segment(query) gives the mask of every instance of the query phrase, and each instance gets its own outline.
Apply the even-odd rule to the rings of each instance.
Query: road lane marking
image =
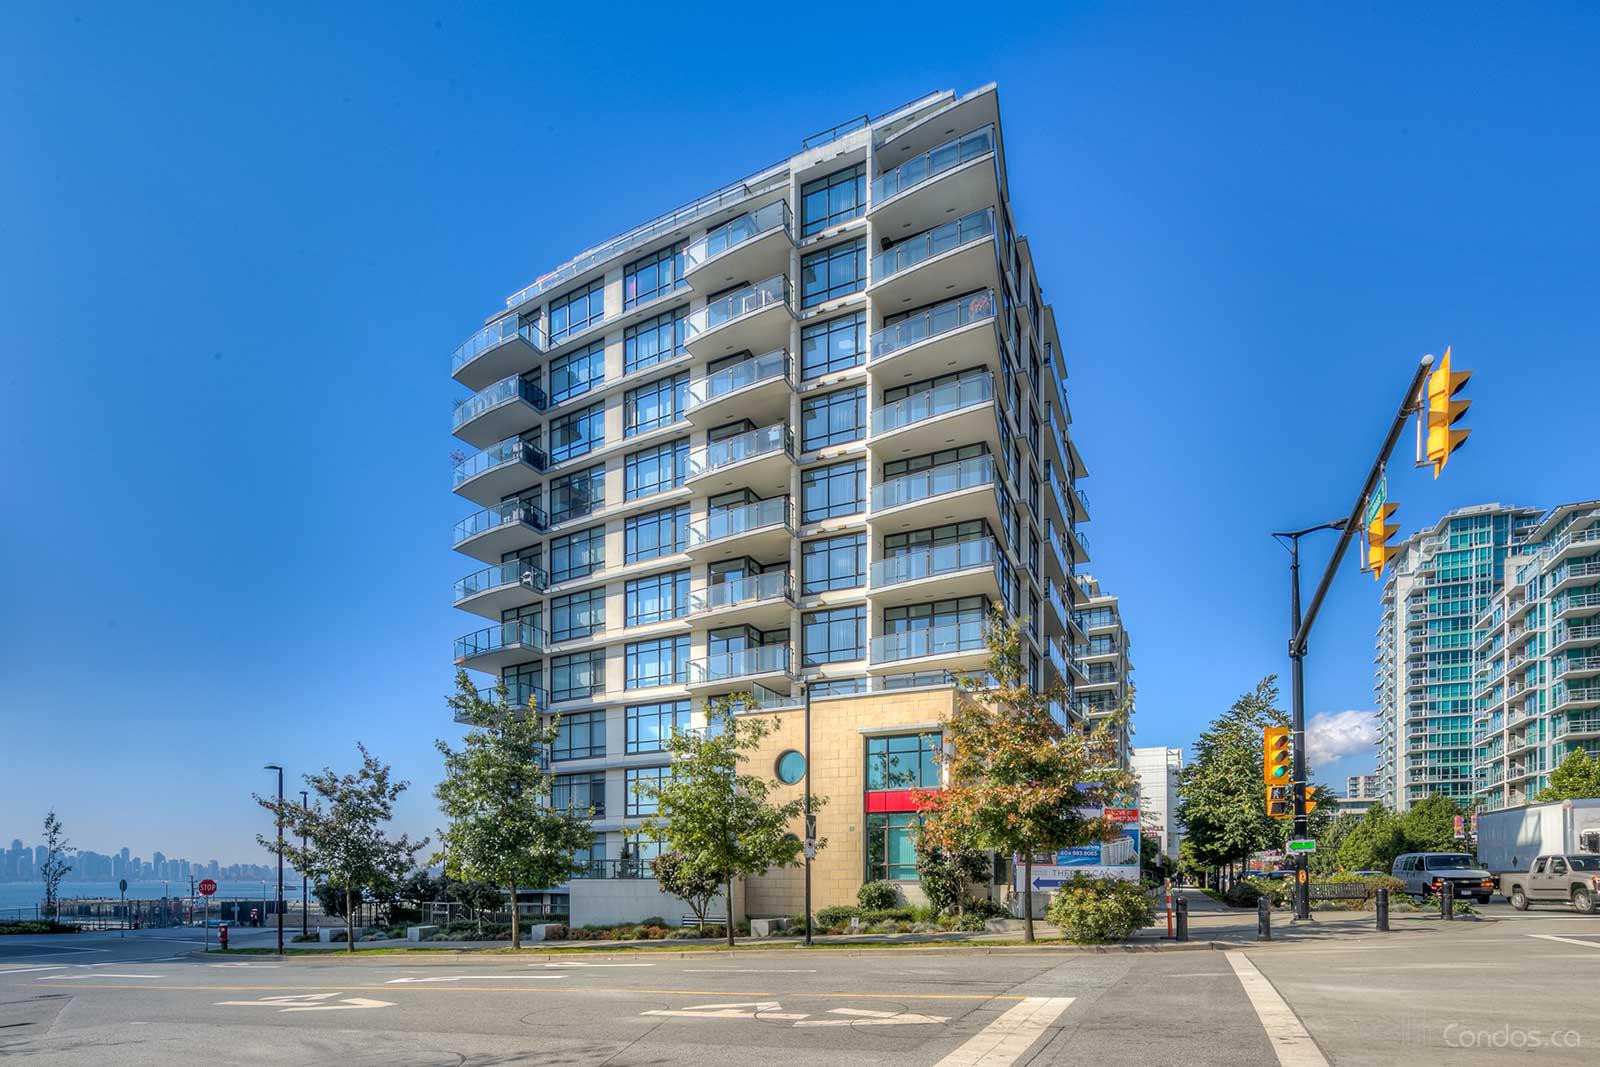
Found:
[[[261,998],[255,1001],[233,1001],[215,1002],[215,1006],[249,1006],[274,1008],[281,1013],[308,1011],[326,1011],[377,1008],[395,1006],[390,1002],[358,997],[348,997],[335,1002],[329,1002],[330,998],[342,996],[337,992]]]
[[[1264,1028],[1281,1067],[1328,1067],[1328,1062],[1296,1015],[1275,988],[1241,952],[1228,952],[1226,957]]]
[[[888,1012],[865,1009],[839,1008],[830,1010],[828,1014],[847,1016],[840,1019],[807,1019],[795,1022],[795,1027],[842,1026],[853,1026],[936,1024],[948,1023],[948,1017],[931,1016],[912,1013]]]
[[[733,995],[753,997],[774,997],[780,994],[774,991],[711,990],[631,987],[487,987],[435,984],[410,987],[417,992],[452,992],[529,993],[592,996],[605,994],[620,995],[638,994],[671,996],[722,997]],[[866,992],[807,992],[796,995],[821,999],[880,1000],[1025,1001],[1033,998],[1015,994],[944,994],[901,992],[870,993]],[[92,989],[141,989],[175,991],[222,992],[280,991],[328,988],[326,984],[274,985],[175,984],[169,983],[158,986],[125,984],[87,985],[77,988]],[[389,984],[346,983],[343,989],[365,989],[397,992]],[[86,974],[85,978],[104,977]]]
[[[746,968],[684,968],[681,973],[741,973],[764,974],[791,973],[805,973],[812,974],[817,973],[815,969],[768,969]]]
[[[782,1013],[780,1002],[775,1000],[696,1005],[678,1009],[660,1009],[643,1011],[642,1016],[691,1018],[696,1019],[730,1019],[734,1018],[755,1019],[759,1015],[766,1020],[801,1020],[807,1017],[806,1013]]]
[[[1026,997],[941,1060],[935,1067],[1005,1067],[1016,1062],[1074,1001],[1072,997]]]
[[[1583,940],[1575,938],[1546,934],[1528,934],[1527,937],[1563,943],[1579,945],[1593,949],[1600,949],[1600,942]]]
[[[600,969],[605,968],[647,968],[657,966],[653,963],[596,963],[575,962],[571,963],[545,963],[538,965],[547,968],[561,969],[582,968]]]
[[[556,980],[570,977],[570,975],[554,974],[490,974],[486,975],[469,975],[426,977],[405,977],[389,980],[384,984],[409,984],[455,982],[469,979],[476,980]]]
[[[117,979],[161,979],[169,976],[156,974],[126,974],[99,972],[59,976],[42,976],[36,981],[63,981],[94,980],[110,978]]]

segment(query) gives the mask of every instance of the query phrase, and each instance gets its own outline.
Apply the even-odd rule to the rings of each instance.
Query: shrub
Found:
[[[863,911],[879,911],[896,908],[900,901],[899,889],[891,882],[879,880],[864,883],[857,891],[857,903]]]
[[[0,935],[77,933],[80,928],[75,924],[64,924],[51,919],[45,920],[20,920],[0,922]]]
[[[554,941],[567,940],[567,927],[563,924],[547,924],[545,939]]]
[[[1073,878],[1058,890],[1047,911],[1047,919],[1062,929],[1072,941],[1080,943],[1099,943],[1124,940],[1141,928],[1154,922],[1155,904],[1138,883],[1117,878],[1093,878],[1079,875]]]
[[[1223,895],[1223,902],[1233,907],[1248,908],[1256,907],[1258,901],[1262,895],[1261,885],[1258,880],[1250,879],[1244,879],[1231,886]]]
[[[651,916],[640,920],[637,925],[644,927],[666,927],[668,924],[664,917],[658,916]]]
[[[850,919],[861,917],[861,908],[849,905],[833,905],[820,909],[816,914],[817,923],[826,928],[842,927],[848,925]]]
[[[912,907],[892,907],[883,909],[862,910],[859,916],[863,923],[881,923],[891,921],[913,921],[915,917]]]
[[[966,914],[977,916],[982,919],[1011,917],[1010,911],[1000,902],[987,898],[983,898],[970,903],[965,910]]]

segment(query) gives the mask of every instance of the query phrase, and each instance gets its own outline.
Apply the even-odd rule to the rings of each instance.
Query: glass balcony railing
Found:
[[[705,659],[689,663],[689,685],[712,684],[744,677],[775,673],[788,673],[790,666],[790,648],[786,643],[753,647],[709,656]]]
[[[708,444],[692,451],[687,458],[686,477],[693,478],[761,456],[782,451],[793,454],[792,435],[784,424],[776,423],[771,425]]]
[[[546,691],[543,687],[524,682],[506,682],[508,707],[538,709],[548,707],[548,699]],[[477,692],[478,698],[494,704],[498,699],[495,686],[480,688]]]
[[[1066,659],[1057,643],[1052,641],[1046,644],[1048,658],[1060,677],[1066,678],[1068,674]]]
[[[452,373],[484,352],[519,336],[537,350],[544,351],[547,346],[536,324],[517,325],[517,316],[507,316],[479,330],[456,348],[452,355]]]
[[[687,403],[690,410],[702,407],[737,391],[762,382],[782,378],[792,381],[792,361],[786,349],[777,349],[718,371],[690,383]]]
[[[456,582],[454,588],[454,600],[458,602],[464,599],[493,589],[511,585],[517,585],[541,593],[547,585],[547,572],[526,561],[512,560],[470,574]]]
[[[872,433],[883,434],[957,410],[992,402],[994,394],[992,375],[985,373],[979,375],[943,384],[928,390],[911,394],[899,400],[876,409],[873,413]]]
[[[902,553],[879,561],[871,566],[871,582],[873,587],[886,587],[905,582],[986,566],[994,567],[1002,558],[994,541],[989,538],[978,538]]]
[[[883,635],[872,639],[871,657],[872,663],[884,663],[924,657],[977,651],[985,648],[985,626],[982,619],[947,624]]]
[[[788,571],[773,571],[750,576],[740,579],[709,585],[701,592],[690,594],[691,612],[714,611],[791,595]]]
[[[994,128],[987,126],[934,148],[899,165],[876,179],[873,184],[873,204],[879,204],[973,158],[994,151]]]
[[[975,322],[994,319],[996,304],[993,290],[986,290],[949,300],[895,322],[872,335],[869,362],[884,358],[911,345],[954,331]]]
[[[712,513],[703,518],[692,520],[688,527],[687,542],[690,547],[728,537],[776,526],[793,526],[789,498],[785,496],[771,498]]]
[[[719,255],[746,242],[779,228],[790,229],[792,220],[787,201],[780,200],[734,219],[686,246],[685,258],[685,270],[693,270]]]
[[[900,476],[877,485],[873,490],[873,511],[880,511],[930,498],[979,486],[997,484],[997,476],[992,456],[980,456]]]
[[[1065,602],[1058,586],[1047,580],[1046,585],[1046,598],[1064,623],[1070,616]]]
[[[874,282],[879,282],[945,252],[982,238],[992,237],[994,233],[994,214],[992,208],[986,208],[906,240],[873,257],[870,276]]]
[[[513,500],[473,513],[455,524],[453,544],[458,544],[470,538],[497,528],[517,524],[525,524],[541,531],[547,529],[548,524],[543,510],[529,501]]]
[[[524,463],[541,472],[548,467],[548,458],[544,450],[519,438],[511,438],[466,458],[454,467],[452,473],[452,487],[458,487],[468,480],[500,466],[519,462]]]
[[[709,303],[691,313],[686,320],[686,339],[690,339],[740,318],[780,303],[788,303],[789,283],[786,275],[780,274],[743,288]]]
[[[455,640],[455,659],[459,660],[500,651],[526,650],[532,652],[542,652],[545,646],[544,632],[528,622],[514,621],[499,624],[466,635]]]
[[[510,376],[480,391],[456,406],[452,414],[452,431],[458,430],[466,423],[493,408],[519,397],[538,410],[543,411],[547,405],[546,395],[542,389],[518,376]]]

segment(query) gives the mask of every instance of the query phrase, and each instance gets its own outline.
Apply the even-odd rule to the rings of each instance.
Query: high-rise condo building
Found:
[[[1123,617],[1118,597],[1105,592],[1094,576],[1084,575],[1079,577],[1084,606],[1077,612],[1077,623],[1084,633],[1084,641],[1075,651],[1083,670],[1083,679],[1078,683],[1079,703],[1087,722],[1100,725],[1127,701],[1129,716],[1115,732],[1118,758],[1125,767],[1129,765],[1133,729],[1131,641]]]
[[[1131,767],[1138,779],[1141,822],[1144,833],[1156,837],[1162,853],[1173,862],[1178,861],[1183,828],[1178,816],[1178,789],[1183,768],[1183,753],[1181,748],[1157,747],[1134,747],[1131,753]]]

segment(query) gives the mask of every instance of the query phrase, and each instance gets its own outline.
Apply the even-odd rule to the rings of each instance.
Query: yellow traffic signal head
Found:
[[[1452,453],[1465,445],[1471,430],[1453,428],[1455,424],[1464,417],[1471,404],[1470,400],[1453,399],[1471,377],[1471,371],[1453,371],[1450,350],[1448,346],[1438,367],[1430,374],[1427,383],[1426,408],[1418,414],[1425,420],[1425,459],[1419,458],[1419,463],[1428,462],[1432,464],[1435,479],[1439,476]]]
[[[1304,806],[1304,813],[1308,815],[1317,808],[1320,792],[1315,787],[1307,786],[1305,788],[1303,804]]]
[[[1366,530],[1367,548],[1367,566],[1373,573],[1376,580],[1381,580],[1385,568],[1399,551],[1397,547],[1392,547],[1386,542],[1399,530],[1399,526],[1388,522],[1400,505],[1393,503],[1384,503],[1371,513]]]
[[[1270,786],[1267,791],[1267,814],[1273,818],[1293,818],[1292,806],[1288,798],[1288,786]]]
[[[1269,726],[1264,728],[1264,756],[1263,765],[1264,781],[1270,786],[1287,786],[1290,782],[1290,768],[1291,756],[1289,732],[1287,727]]]

